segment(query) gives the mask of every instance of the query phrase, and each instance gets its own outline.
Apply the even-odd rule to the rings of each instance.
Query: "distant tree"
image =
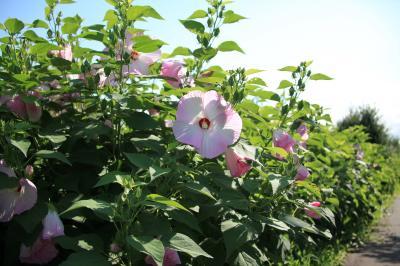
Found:
[[[369,140],[371,143],[386,144],[390,142],[394,143],[396,141],[391,138],[386,127],[382,121],[378,113],[377,109],[370,106],[363,106],[356,109],[351,109],[349,114],[342,120],[338,122],[337,127],[338,125],[339,130],[343,130],[355,126],[360,125],[364,126],[366,132],[369,136]]]

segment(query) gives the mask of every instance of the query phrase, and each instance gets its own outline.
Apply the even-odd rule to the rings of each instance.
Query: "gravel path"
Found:
[[[393,205],[389,208],[388,213],[382,220],[374,231],[370,241],[363,247],[353,253],[347,255],[344,265],[347,266],[387,266],[400,265],[400,197],[395,200]]]

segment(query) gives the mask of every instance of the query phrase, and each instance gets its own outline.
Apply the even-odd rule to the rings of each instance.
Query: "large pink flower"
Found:
[[[301,136],[301,140],[304,141],[308,140],[309,137],[308,132],[307,126],[304,124],[302,124],[297,128],[296,132]]]
[[[35,103],[36,102],[30,103],[25,103],[20,95],[16,95],[6,103],[9,110],[19,117],[23,119],[27,119],[32,122],[36,122],[39,121],[42,115],[42,108]],[[30,91],[29,90],[28,95],[37,98],[41,97],[40,96],[39,92],[35,91]]]
[[[173,126],[173,132],[177,140],[183,143],[191,145],[205,158],[214,158],[225,152],[229,145],[233,144],[239,139],[242,127],[242,121],[238,113],[233,110],[232,106],[228,103],[215,91],[202,92],[200,91],[191,91],[180,99],[176,115],[176,120]]]
[[[248,164],[246,160],[247,158],[244,157],[239,154],[232,148],[228,148],[225,153],[226,162],[232,176],[233,177],[239,177],[245,174],[251,169],[251,165]]]
[[[135,50],[132,50],[130,53],[131,57],[129,65],[124,65],[123,68],[123,74],[147,75],[149,74],[149,69],[150,65],[151,65],[161,58],[161,51],[159,50],[156,51],[151,53],[142,53]]]
[[[56,247],[55,248],[55,243],[53,239],[43,239],[39,236],[32,246],[28,247],[23,244],[21,245],[19,258],[22,263],[35,264],[46,264],[52,260],[58,255],[58,251]]]
[[[301,181],[306,179],[310,174],[307,168],[301,165],[297,167],[297,173],[295,177],[295,179]]]
[[[19,186],[15,188],[5,189],[0,190],[0,222],[6,222],[10,221],[15,214],[20,214],[25,211],[30,209],[36,204],[37,198],[37,191],[36,186],[29,180],[22,177],[19,181]],[[15,173],[12,169],[7,167],[4,160],[0,160],[0,171],[10,177],[15,177]]]
[[[165,60],[167,61],[163,61],[161,69],[161,75],[171,78],[176,79],[174,80],[167,79],[166,81],[175,88],[179,88],[182,87],[185,76],[184,66],[182,62],[171,60]]]
[[[287,152],[289,153],[293,153],[293,148],[296,143],[296,142],[288,133],[278,129],[279,130],[275,130],[273,134],[273,143],[275,147],[279,147],[283,149]],[[282,160],[283,158],[281,155],[277,154],[273,155],[278,159]]]
[[[309,209],[310,208],[305,208],[305,211],[308,216],[314,219],[320,219],[321,217],[318,213],[313,210]],[[317,201],[309,203],[309,206],[312,207],[317,208],[321,206],[321,203]]]
[[[176,250],[171,249],[166,247],[163,259],[163,266],[174,266],[182,264],[179,256]],[[150,256],[146,256],[145,260],[146,264],[154,266],[157,266],[157,264],[154,259]]]
[[[55,237],[64,235],[64,227],[62,222],[56,211],[52,210],[49,210],[48,214],[46,216],[43,220],[42,222],[43,226],[42,235],[42,239],[50,239]]]

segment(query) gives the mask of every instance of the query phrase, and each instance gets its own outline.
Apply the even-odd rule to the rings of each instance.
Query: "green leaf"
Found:
[[[116,25],[118,21],[118,17],[116,11],[112,10],[108,10],[105,15],[104,19],[102,20],[107,21],[107,28],[109,29]]]
[[[313,74],[310,76],[310,80],[331,80],[334,79],[324,74],[320,73],[315,73],[317,74]]]
[[[34,45],[30,47],[30,51],[32,54],[45,55],[51,50],[59,50],[61,49],[57,46],[46,42],[47,43],[39,43]]]
[[[79,29],[82,22],[82,19],[77,15],[74,17],[67,17],[63,19],[63,24],[61,28],[63,34],[75,34],[78,30]]]
[[[135,38],[135,42],[134,47],[136,51],[146,53],[150,53],[155,51],[159,49],[164,45],[166,44],[166,43],[160,40],[147,38],[143,37],[139,37]]]
[[[162,266],[163,262],[164,254],[164,246],[162,242],[156,238],[155,238],[151,236],[138,236],[136,237],[132,235],[128,236],[127,236],[126,240],[129,245],[133,248],[140,252],[144,253],[151,256],[157,264],[157,265]]]
[[[125,112],[122,116],[122,117],[129,127],[135,130],[141,130],[154,129],[158,127],[159,127],[159,123],[156,121],[149,115],[143,112]]]
[[[36,19],[36,20],[32,22],[31,27],[34,28],[42,28],[47,29],[49,28],[48,24],[44,21],[39,19]]]
[[[169,57],[173,57],[179,55],[186,56],[190,56],[192,53],[190,49],[185,47],[179,47],[175,48],[173,52],[169,55]]]
[[[163,20],[163,19],[159,13],[150,6],[144,6],[134,5],[136,6],[131,6],[128,8],[127,15],[128,20],[137,20],[143,17],[150,17],[156,19]]]
[[[296,71],[298,67],[294,66],[285,66],[287,67],[280,68],[279,71],[296,72],[294,71]]]
[[[161,168],[160,166],[154,165],[149,168],[149,172],[151,177],[151,181],[152,181],[157,178],[163,175],[167,174],[171,172],[171,169],[165,168]]]
[[[60,57],[54,57],[50,59],[50,60],[53,66],[54,66],[61,70],[70,70],[71,68],[71,61],[64,59]]]
[[[256,96],[259,97],[264,100],[271,100],[279,102],[280,100],[280,96],[277,94],[271,91],[261,90],[257,90],[259,91],[254,91],[247,93],[250,95]]]
[[[279,85],[278,88],[278,89],[282,89],[293,86],[294,84],[291,82],[287,80],[282,80]]]
[[[4,25],[10,34],[13,35],[19,33],[24,27],[25,26],[23,22],[15,18],[8,18],[4,23]]]
[[[66,135],[43,135],[39,134],[39,137],[42,138],[48,139],[50,141],[55,144],[60,144],[66,141]]]
[[[110,172],[101,176],[100,175],[100,180],[96,183],[94,187],[97,187],[106,185],[112,183],[117,183],[123,186],[124,184],[124,180],[128,180],[131,179],[131,175],[128,174],[123,172],[115,171],[111,171],[113,172]]]
[[[27,30],[29,31],[25,31],[23,35],[29,40],[33,42],[47,42],[46,39],[43,38],[39,36],[32,30]]]
[[[205,28],[203,24],[199,22],[192,20],[180,20],[181,24],[187,29],[191,32],[197,34],[201,34],[205,32]]]
[[[149,167],[153,164],[153,159],[150,157],[144,154],[138,153],[124,153],[127,158],[129,161],[131,163],[136,166],[136,167],[145,169]]]
[[[195,258],[199,256],[203,256],[209,258],[213,258],[212,256],[207,253],[195,242],[189,237],[185,235],[180,233],[177,233],[167,240],[169,246],[174,249],[185,253],[189,255],[194,258]]]
[[[1,180],[0,185],[0,190],[7,189],[14,189],[16,190],[19,186],[19,182],[18,178],[17,178],[13,176],[10,177],[2,172],[0,172],[0,176]],[[1,217],[1,213],[0,215]]]
[[[211,193],[208,188],[198,183],[184,183],[184,186],[189,189],[196,192],[206,196],[211,199],[216,200],[214,196]]]
[[[282,221],[279,220],[271,217],[270,218],[266,218],[266,224],[271,227],[282,231],[288,231],[290,228],[287,224]]]
[[[156,194],[150,194],[146,196],[146,200],[151,202],[155,202],[160,204],[178,209],[183,210],[190,213],[191,212],[179,203],[177,202],[160,195]]]
[[[63,215],[71,211],[81,208],[87,208],[104,217],[104,216],[108,217],[112,217],[113,211],[112,207],[111,207],[110,203],[101,200],[89,199],[87,200],[81,200],[74,202],[71,206],[61,213],[59,215]]]
[[[197,82],[213,84],[221,84],[224,80],[224,78],[222,77],[214,77],[210,76],[212,77],[199,78],[196,80]]]
[[[258,234],[255,228],[249,224],[245,224],[231,220],[226,220],[221,223],[221,229],[226,249],[226,258],[229,258],[234,251],[239,249],[243,245],[247,242],[252,240],[256,238]]]
[[[218,50],[223,52],[236,51],[243,53],[245,52],[239,47],[239,46],[236,42],[232,41],[225,41],[218,46]]]
[[[72,165],[69,161],[65,156],[63,153],[53,151],[49,150],[41,150],[36,153],[36,156],[48,159],[56,159],[69,165],[72,166]]]
[[[23,153],[25,157],[27,157],[27,153],[29,148],[31,144],[32,143],[28,140],[20,139],[22,140],[12,140],[10,141],[12,145],[16,147]]]
[[[273,195],[278,194],[276,193],[280,192],[286,188],[294,182],[294,180],[292,180],[292,178],[282,176],[273,174],[272,173],[269,177],[270,183],[272,187],[272,189]]]
[[[240,251],[234,261],[234,266],[250,266],[259,265],[258,261],[254,258],[250,256],[250,255],[243,251]]]
[[[224,12],[224,19],[223,23],[228,24],[235,23],[243,19],[245,19],[246,18],[242,16],[238,14],[237,14],[230,10],[227,10],[229,11]]]
[[[247,76],[258,73],[263,72],[266,70],[254,69],[248,69],[245,71],[245,75]]]
[[[15,220],[23,227],[25,231],[29,233],[33,233],[35,228],[39,225],[41,226],[42,222],[42,220],[46,215],[48,212],[48,206],[45,202],[39,201],[29,211],[24,212],[19,215],[15,216]]]
[[[288,156],[288,152],[284,149],[280,147],[270,147],[269,149],[272,155],[274,156],[278,155],[284,158],[286,158]]]
[[[208,16],[208,13],[205,11],[200,9],[195,11],[194,12],[191,16],[190,16],[186,19],[191,19],[204,18]]]
[[[266,87],[267,85],[267,84],[263,79],[256,77],[254,78],[253,78],[247,81],[247,84],[254,84]]]
[[[86,265],[107,266],[111,266],[112,264],[108,261],[106,257],[103,256],[98,253],[90,251],[80,251],[82,252],[77,252],[70,255],[69,255],[67,259],[60,264],[58,265],[63,266],[70,266]]]
[[[68,236],[62,236],[55,238],[56,243],[60,245],[62,248],[79,252],[80,251],[88,251],[103,250],[104,247],[102,239],[96,234],[83,234],[81,235],[72,237]]]

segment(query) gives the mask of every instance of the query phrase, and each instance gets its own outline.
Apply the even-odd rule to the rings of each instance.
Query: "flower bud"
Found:
[[[28,177],[32,177],[34,172],[34,169],[32,165],[27,165],[25,168],[25,175]]]

